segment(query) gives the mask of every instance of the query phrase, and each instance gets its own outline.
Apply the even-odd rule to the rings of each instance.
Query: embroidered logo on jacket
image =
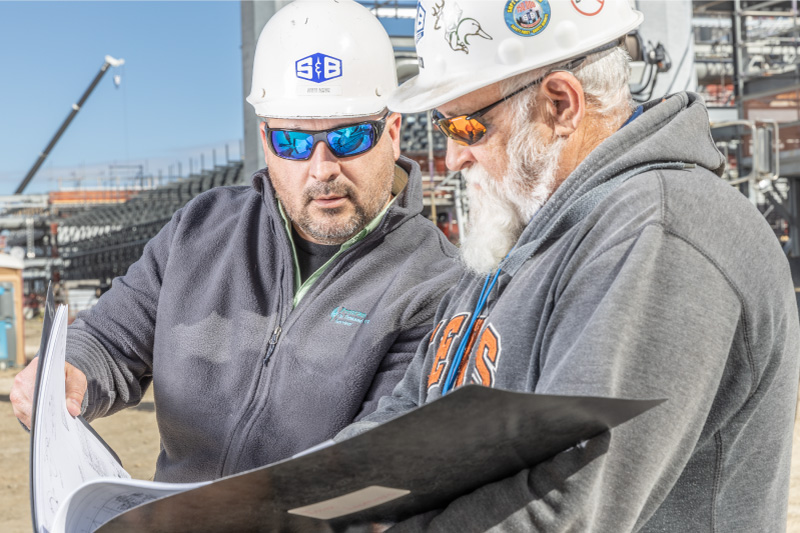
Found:
[[[371,321],[367,317],[366,313],[348,309],[343,306],[341,306],[334,309],[331,313],[331,321],[341,325],[350,326],[363,324],[367,324]]]
[[[468,339],[465,352],[457,371],[454,388],[465,384],[468,367],[472,367],[468,382],[491,387],[495,385],[497,368],[501,352],[501,342],[500,335],[492,324],[485,325],[486,317],[481,317],[476,320]],[[434,353],[433,363],[428,377],[427,390],[442,386],[453,362],[453,358],[463,337],[464,331],[470,323],[470,313],[461,313],[436,325],[429,341],[429,353]]]

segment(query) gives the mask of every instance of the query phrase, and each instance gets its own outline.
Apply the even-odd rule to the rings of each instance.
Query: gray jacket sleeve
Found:
[[[390,395],[395,385],[402,379],[409,364],[413,359],[415,352],[421,341],[429,332],[430,328],[426,320],[425,325],[412,328],[400,334],[393,344],[390,350],[383,358],[359,413],[353,421],[358,422],[377,409],[382,397]],[[367,424],[365,430],[377,424]]]
[[[67,360],[86,374],[88,383],[88,402],[83,416],[88,420],[108,415],[139,403],[152,378],[152,352],[154,341],[156,315],[163,273],[169,257],[170,244],[181,217],[179,210],[167,225],[145,246],[142,257],[130,267],[125,275],[115,279],[110,290],[101,297],[93,308],[78,314],[67,335]]]
[[[408,333],[413,337],[413,341],[405,344],[407,349],[412,350],[413,358],[404,371],[403,377],[392,390],[386,390],[382,395],[374,396],[378,401],[376,410],[358,418],[352,423],[335,436],[334,440],[341,441],[355,436],[401,415],[406,412],[419,406],[424,401],[423,370],[431,333],[445,311],[452,295],[453,289],[446,291],[443,297],[439,301],[435,316],[423,326]],[[453,270],[461,272],[461,266],[455,265]]]
[[[375,412],[383,398],[391,395],[396,386],[405,375],[407,368],[416,357],[424,359],[428,339],[434,324],[437,313],[442,307],[442,302],[463,271],[461,264],[453,258],[448,258],[434,264],[428,264],[426,281],[410,286],[406,296],[400,299],[393,329],[394,338],[383,357],[358,415],[354,418],[354,422],[358,422]],[[434,228],[430,239],[441,239],[439,230]],[[378,424],[368,423],[356,431],[361,432]],[[418,269],[418,264],[412,263],[409,268]],[[418,390],[417,381],[413,381],[414,391]]]
[[[422,368],[424,364],[427,345],[424,340],[430,332],[431,328],[426,327],[426,335],[418,345],[416,353],[407,367],[403,376],[392,391],[386,391],[385,395],[377,397],[378,401],[376,410],[367,415],[362,417],[346,427],[333,438],[338,442],[353,437],[373,428],[417,407],[419,401],[418,397],[419,385],[422,379]]]
[[[538,393],[649,399],[665,398],[669,401],[623,425],[517,475],[483,487],[452,502],[442,511],[419,516],[397,525],[390,531],[491,531],[584,532],[633,531],[649,519],[675,483],[701,438],[708,438],[703,431],[731,349],[742,307],[736,293],[712,262],[689,243],[653,224],[637,235],[625,237],[570,273],[556,295],[542,350],[541,373],[534,391]]]

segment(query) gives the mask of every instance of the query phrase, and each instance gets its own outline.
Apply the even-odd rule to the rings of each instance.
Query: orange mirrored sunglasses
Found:
[[[432,120],[435,126],[445,135],[461,145],[472,145],[480,141],[486,133],[488,127],[481,120],[482,116],[495,107],[525,90],[540,83],[549,75],[554,72],[561,71],[569,72],[581,65],[589,54],[601,52],[619,45],[619,40],[615,40],[593,50],[584,55],[574,59],[559,68],[546,73],[530,83],[523,86],[497,101],[472,113],[453,117],[444,117],[436,108],[432,112]]]
[[[529,88],[540,83],[544,77],[540,77],[532,82],[523,86],[497,101],[472,113],[451,117],[444,117],[436,108],[432,112],[432,119],[435,126],[445,135],[457,143],[463,145],[472,145],[480,141],[486,133],[488,127],[481,120],[484,115],[497,106],[516,95]]]

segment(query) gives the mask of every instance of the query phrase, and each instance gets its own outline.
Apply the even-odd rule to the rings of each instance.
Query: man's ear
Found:
[[[400,148],[400,130],[402,122],[402,115],[399,113],[390,113],[386,120],[386,126],[385,128],[386,132],[389,136],[392,143],[393,152],[395,161],[399,159],[401,153]]]
[[[539,96],[545,101],[546,122],[552,125],[554,134],[561,137],[567,137],[576,131],[586,113],[586,106],[585,95],[581,84],[573,74],[565,71],[557,71],[550,74],[543,80]]]
[[[269,149],[267,145],[266,135],[266,131],[267,123],[264,121],[259,121],[259,130],[262,142],[262,146],[264,154],[264,161],[268,166],[267,155]]]

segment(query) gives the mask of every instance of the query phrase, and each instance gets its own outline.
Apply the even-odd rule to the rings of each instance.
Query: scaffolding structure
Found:
[[[706,98],[712,118],[712,135],[729,162],[725,177],[754,203],[765,216],[783,245],[792,266],[796,279],[800,280],[800,167],[800,72],[798,66],[800,40],[797,1],[735,0],[693,0],[694,16],[695,47],[699,92]]]
[[[141,257],[145,244],[160,231],[176,211],[197,195],[215,187],[246,183],[242,161],[232,161],[181,179],[173,180],[159,186],[125,188],[61,190],[41,195],[22,195],[0,196],[0,240],[2,246],[24,262],[23,280],[25,295],[44,294],[49,280],[68,286],[91,286],[102,291],[109,287],[113,278],[125,274],[129,266]],[[156,182],[146,175],[147,182]]]

